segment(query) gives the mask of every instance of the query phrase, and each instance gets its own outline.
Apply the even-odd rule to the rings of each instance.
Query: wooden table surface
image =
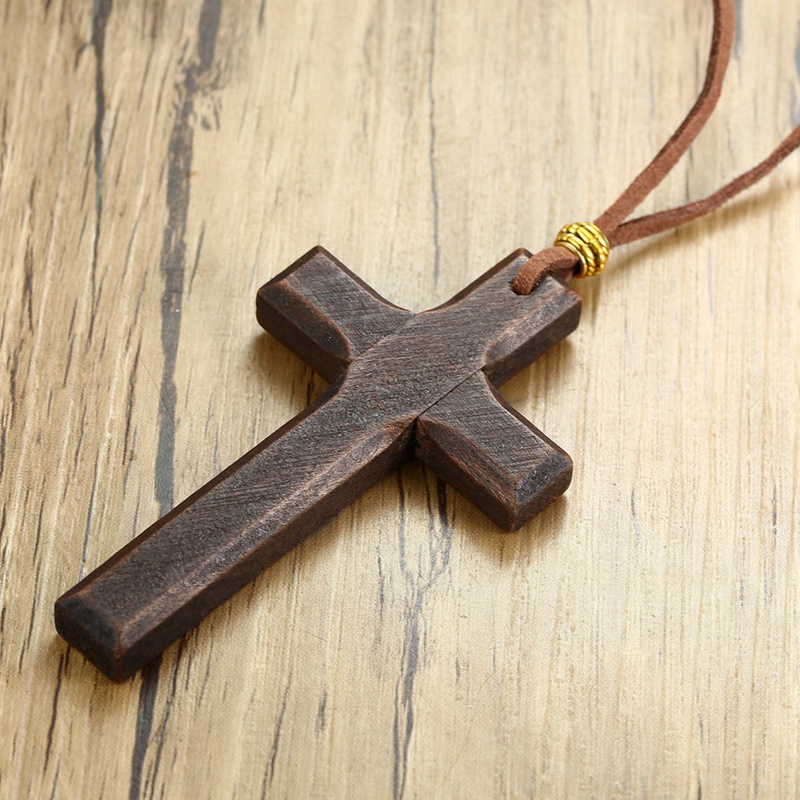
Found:
[[[210,617],[143,674],[115,686],[54,634],[53,600],[172,506],[301,409],[325,384],[254,322],[255,290],[318,242],[393,302],[417,310],[442,302],[516,247],[545,248],[562,224],[599,215],[653,155],[694,100],[704,73],[711,23],[711,2],[584,1],[192,0],[0,1],[0,235],[2,323],[0,581],[0,795],[4,798],[355,798],[798,797],[800,778],[800,155],[728,208],[686,229],[616,251],[602,278],[574,284],[584,297],[584,320],[576,334],[503,388],[507,399],[575,457],[575,477],[569,494],[517,534],[506,535],[417,462],[388,478]],[[724,98],[702,137],[642,210],[663,208],[703,196],[763,157],[800,119],[800,14],[796,0],[745,0]]]

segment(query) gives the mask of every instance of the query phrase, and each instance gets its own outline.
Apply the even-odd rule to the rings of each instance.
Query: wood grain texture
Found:
[[[581,297],[550,275],[529,295],[515,294],[510,283],[531,254],[524,250],[514,252],[441,307],[415,315],[399,309],[377,296],[319,245],[258,291],[257,314],[260,323],[325,375],[339,377],[321,398],[264,440],[148,528],[56,601],[53,620],[60,635],[115,681],[131,676],[272,564],[309,537],[372,486],[416,454],[506,531],[515,531],[565,492],[572,477],[572,459],[513,410],[489,387],[489,374],[507,379],[573,332],[580,318]]]
[[[375,486],[323,530],[216,612],[143,675],[113,686],[54,634],[52,600],[156,518],[318,397],[325,384],[253,321],[252,299],[258,287],[309,247],[321,242],[386,298],[416,311],[442,302],[514,247],[545,247],[562,224],[600,213],[665,140],[696,96],[707,51],[711,8],[689,0],[511,4],[438,0],[429,3],[193,0],[181,4],[0,1],[0,299],[0,348],[8,379],[0,390],[0,675],[0,797],[235,797],[795,797],[800,791],[800,270],[800,162],[796,157],[735,205],[682,231],[614,252],[602,278],[580,284],[585,317],[573,337],[501,388],[506,400],[574,456],[575,474],[569,494],[512,537],[499,533],[467,502],[415,461]],[[798,118],[800,29],[795,2],[746,0],[723,100],[707,130],[643,212],[702,196],[764,156]]]

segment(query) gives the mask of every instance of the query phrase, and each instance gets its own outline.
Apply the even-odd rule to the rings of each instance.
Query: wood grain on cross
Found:
[[[572,459],[504,401],[495,389],[577,327],[581,297],[551,276],[531,296],[516,295],[508,285],[529,254],[518,250],[442,306],[417,315],[388,303],[319,246],[263,287],[257,295],[257,315],[260,323],[333,384],[319,399],[127,545],[55,602],[56,624],[61,635],[113,679],[123,679],[141,667],[267,567],[307,537],[385,475],[415,454],[507,531],[517,529],[566,490],[572,475]]]

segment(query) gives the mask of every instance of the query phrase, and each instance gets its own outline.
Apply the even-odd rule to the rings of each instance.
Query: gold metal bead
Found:
[[[597,226],[588,222],[569,224],[560,230],[554,242],[554,246],[561,246],[567,248],[579,258],[581,265],[581,270],[577,273],[578,277],[591,277],[602,271],[606,264],[610,253],[610,245],[607,238]]]

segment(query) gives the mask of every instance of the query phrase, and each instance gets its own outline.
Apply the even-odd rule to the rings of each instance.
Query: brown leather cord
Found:
[[[770,155],[756,166],[741,175],[706,198],[672,209],[648,215],[623,223],[617,227],[610,239],[611,246],[632,242],[685,224],[709,213],[754,184],[770,172],[783,160],[800,146],[800,126],[797,126]]]
[[[731,54],[736,20],[734,0],[714,0],[714,22],[710,53],[704,85],[694,105],[679,127],[651,162],[636,178],[617,200],[594,222],[609,238],[622,222],[651,192],[663,179],[688,149],[712,114],[721,94],[723,82]]]
[[[720,96],[724,77],[730,57],[735,29],[735,0],[714,0],[714,23],[710,53],[705,82],[696,102],[679,127],[647,167],[643,170],[623,193],[594,223],[605,233],[612,246],[631,242],[684,224],[712,211],[740,192],[757,182],[800,145],[800,125],[787,137],[772,154],[759,164],[706,198],[677,208],[648,215],[627,222],[623,221],[664,178],[693,142],[711,115]],[[566,280],[572,278],[578,258],[564,247],[551,247],[531,257],[521,268],[511,287],[519,294],[529,294],[547,273],[551,272]]]

